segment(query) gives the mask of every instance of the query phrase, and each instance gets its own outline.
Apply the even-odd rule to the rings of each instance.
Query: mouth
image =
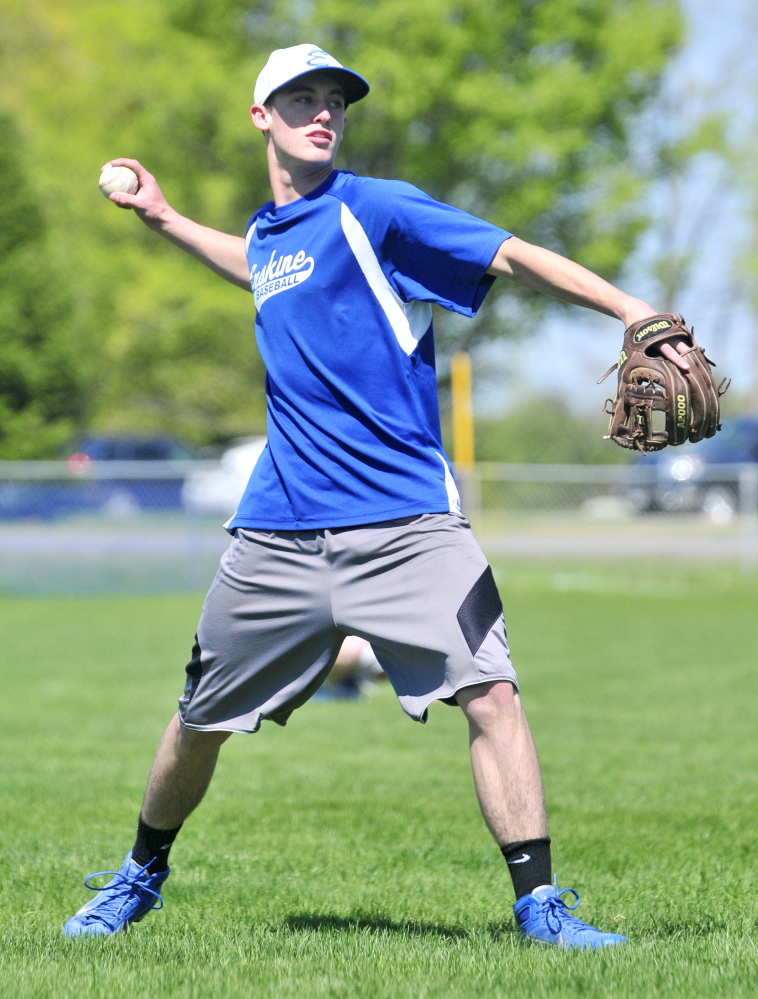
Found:
[[[333,137],[332,133],[323,129],[319,129],[307,134],[307,138],[317,143],[321,144],[330,143]]]

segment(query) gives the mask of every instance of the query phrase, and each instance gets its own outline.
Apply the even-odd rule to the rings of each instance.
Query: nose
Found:
[[[325,105],[315,116],[313,120],[317,123],[324,124],[328,124],[331,120],[331,114],[329,108]]]

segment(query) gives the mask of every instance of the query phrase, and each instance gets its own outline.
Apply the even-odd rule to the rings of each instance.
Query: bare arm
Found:
[[[248,263],[246,257],[244,239],[203,226],[181,215],[169,206],[155,179],[138,161],[126,158],[118,158],[108,162],[117,166],[122,165],[131,168],[137,175],[140,185],[139,191],[134,195],[116,192],[110,194],[110,200],[122,208],[133,209],[146,225],[197,259],[217,274],[239,287],[251,292]]]
[[[532,290],[541,292],[559,300],[592,309],[622,321],[625,327],[656,314],[656,310],[642,300],[632,297],[580,265],[554,252],[526,242],[513,236],[501,244],[487,271],[490,275],[508,278]],[[684,370],[689,370],[689,363],[676,352],[687,348],[683,343],[670,344],[665,342],[660,348],[662,353]]]

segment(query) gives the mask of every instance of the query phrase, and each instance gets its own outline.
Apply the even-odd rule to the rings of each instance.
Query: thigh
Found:
[[[464,518],[447,514],[430,514],[404,521],[358,529],[349,538],[346,532],[333,532],[344,547],[336,563],[339,570],[334,585],[335,620],[342,629],[369,639],[406,712],[418,720],[425,720],[428,706],[435,699],[453,702],[455,692],[465,686],[505,679],[517,687],[517,678],[510,660],[501,602],[490,567]]]
[[[188,679],[179,706],[181,720],[190,729],[254,732],[265,717],[284,724],[294,709],[306,701],[324,680],[339,650],[342,634],[336,629],[332,616],[322,533],[239,531],[224,557],[204,603],[191,660],[186,669]]]

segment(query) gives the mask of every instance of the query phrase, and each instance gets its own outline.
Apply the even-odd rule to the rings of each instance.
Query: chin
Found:
[[[314,165],[322,166],[331,163],[334,159],[336,154],[334,150],[323,150],[312,148],[305,151],[299,158],[304,161]]]

